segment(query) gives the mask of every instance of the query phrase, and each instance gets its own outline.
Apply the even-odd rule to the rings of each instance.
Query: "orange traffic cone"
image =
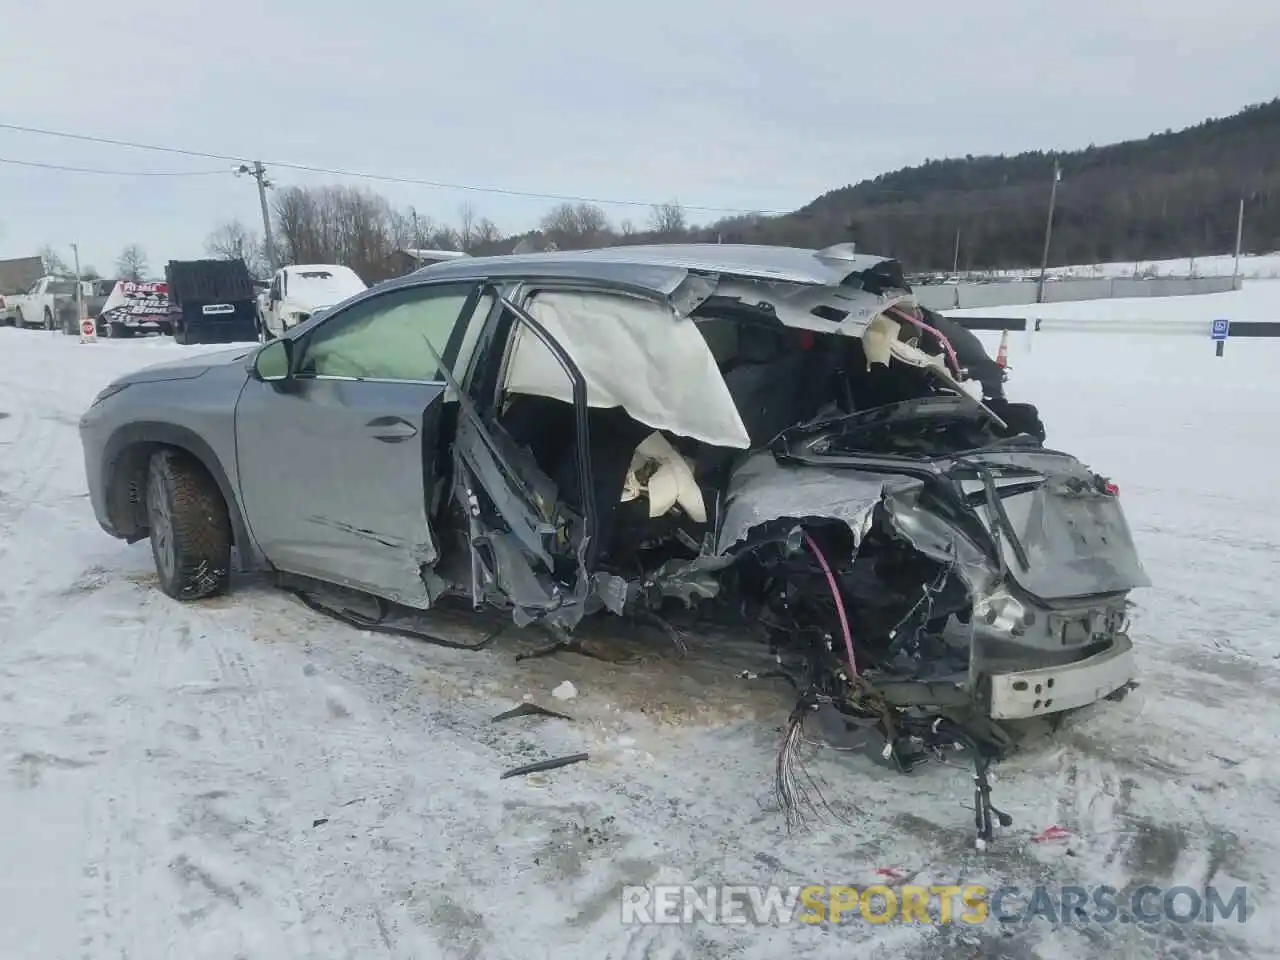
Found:
[[[1000,368],[1005,369],[1008,365],[1008,332],[1006,328],[1002,333],[995,362]]]

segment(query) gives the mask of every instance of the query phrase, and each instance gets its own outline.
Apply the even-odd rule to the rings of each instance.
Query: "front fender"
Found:
[[[145,470],[145,462],[154,446],[168,446],[182,450],[198,460],[215,481],[227,507],[241,570],[255,569],[261,565],[261,555],[248,530],[240,504],[220,458],[203,438],[188,428],[170,423],[154,421],[136,421],[118,427],[110,436],[103,450],[101,484],[106,496],[106,508],[114,525],[131,544],[146,536],[145,518],[140,512],[143,503],[141,495],[139,469]],[[126,515],[130,518],[128,524],[120,522]]]

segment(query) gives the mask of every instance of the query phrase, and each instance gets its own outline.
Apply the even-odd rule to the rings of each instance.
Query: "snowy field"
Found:
[[[155,340],[78,344],[74,338],[0,328],[0,863],[0,957],[15,960],[378,958],[473,960],[668,960],[885,957],[1235,957],[1274,955],[1280,924],[1270,907],[1280,867],[1280,591],[1280,460],[1274,451],[1280,342],[1237,341],[1217,360],[1205,339],[1064,333],[1012,340],[1010,392],[1040,404],[1051,441],[1116,479],[1154,588],[1139,592],[1135,634],[1142,684],[1127,700],[1092,708],[996,769],[993,800],[1015,819],[986,853],[975,850],[968,769],[930,766],[903,778],[860,756],[814,747],[807,765],[837,813],[789,835],[773,798],[774,751],[792,696],[776,682],[741,679],[699,643],[685,662],[648,633],[614,640],[643,661],[622,667],[572,654],[515,663],[519,634],[473,654],[351,630],[250,579],[216,601],[181,606],[156,590],[148,544],[124,545],[98,530],[87,499],[76,421],[92,397],[113,375],[193,349]],[[1158,925],[874,926],[859,919],[841,927],[621,926],[620,887],[646,882],[902,883],[1075,884],[1248,887],[1249,921]],[[499,780],[507,767],[584,750],[590,761],[542,775]],[[527,695],[574,718],[490,721]],[[495,624],[441,613],[439,630],[473,640]],[[561,703],[549,691],[568,678],[579,696]],[[1065,840],[1032,842],[1052,825],[1066,830]]]
[[[1050,267],[1047,275],[1066,277],[1123,277],[1146,276],[1150,277],[1231,276],[1235,271],[1235,259],[1233,255],[1226,254],[1201,257],[1145,261],[1112,262],[1096,264]],[[1241,277],[1248,279],[1280,279],[1280,253],[1242,254],[1239,267]],[[1038,269],[991,271],[991,275],[1005,277],[1038,277]]]
[[[1280,280],[1245,280],[1239,291],[1191,296],[1122,298],[1052,303],[1008,305],[944,311],[949,316],[1013,317],[1046,320],[1043,332],[1090,330],[1090,324],[1100,324],[1100,329],[1152,332],[1179,332],[1207,337],[1213,320],[1222,318],[1234,321],[1280,321]]]

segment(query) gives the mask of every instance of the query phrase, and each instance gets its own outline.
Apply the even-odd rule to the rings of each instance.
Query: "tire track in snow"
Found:
[[[364,858],[353,855],[338,861],[311,824],[322,812],[335,810],[341,786],[334,777],[332,758],[345,755],[347,765],[382,787],[392,761],[374,740],[386,740],[386,731],[378,728],[376,738],[343,724],[349,711],[315,688],[298,663],[234,625],[222,611],[184,605],[176,608],[187,622],[185,640],[201,679],[174,687],[177,700],[194,706],[199,725],[213,738],[206,764],[185,774],[188,783],[200,783],[203,791],[187,790],[180,802],[201,814],[175,841],[190,867],[218,877],[217,864],[250,864],[254,887],[235,905],[248,915],[272,902],[271,922],[289,930],[280,934],[282,950],[308,956],[362,956],[384,937],[385,922],[373,897],[370,910],[337,909],[352,898],[326,896],[336,877],[338,889],[348,893],[370,883]],[[196,918],[196,923],[233,930],[239,926],[258,935],[245,917],[230,913],[216,891],[210,891],[209,915]],[[225,888],[234,886],[224,870],[219,883]],[[200,829],[211,820],[215,830]]]
[[[149,744],[155,731],[154,708],[146,694],[162,660],[162,640],[170,620],[145,594],[130,619],[102,638],[116,641],[115,658],[128,664],[123,691],[110,701],[111,710],[104,722],[107,743],[117,746],[111,777],[102,781],[91,797],[86,823],[86,842],[81,918],[84,960],[137,956],[140,949],[167,941],[166,931],[149,929],[165,913],[147,908],[163,897],[148,869],[146,833],[162,822],[166,798],[161,794],[162,784],[152,782],[145,767],[159,759]]]
[[[17,421],[15,434],[0,459],[6,465],[0,479],[0,615],[7,609],[14,614],[39,602],[47,589],[62,576],[59,570],[48,568],[48,558],[15,552],[15,547],[42,542],[42,532],[32,530],[40,518],[33,515],[33,507],[47,508],[54,517],[64,513],[60,504],[50,502],[50,492],[60,481],[83,473],[78,437],[74,428],[34,411],[44,408],[55,408],[59,398],[52,391],[22,389],[0,383],[0,409],[13,412],[0,426]]]

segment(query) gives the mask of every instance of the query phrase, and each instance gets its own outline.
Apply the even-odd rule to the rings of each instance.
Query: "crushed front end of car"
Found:
[[[789,771],[804,722],[821,710],[825,727],[873,735],[876,758],[905,773],[931,757],[962,747],[975,764],[975,815],[981,843],[1003,815],[991,805],[986,767],[1016,746],[1010,722],[1065,713],[1126,692],[1136,673],[1129,634],[1130,591],[1148,585],[1114,485],[1067,453],[1047,448],[1037,434],[1013,428],[992,409],[1013,410],[1039,424],[1033,406],[982,402],[940,363],[890,363],[895,350],[883,345],[879,384],[845,405],[817,398],[818,414],[727,458],[718,470],[708,452],[656,431],[636,446],[596,581],[596,604],[617,613],[663,613],[674,602],[695,607],[712,599],[765,627],[774,657],[799,694],[779,759],[779,795],[788,807],[796,801]],[[776,403],[768,396],[796,372],[780,366],[765,393],[734,392],[745,423]],[[838,377],[868,378],[876,343],[865,335],[854,342],[857,364],[843,366]],[[904,355],[931,358],[918,337],[904,343],[896,320],[883,332]],[[799,349],[812,351],[816,343],[801,336]]]
[[[1129,592],[1148,584],[1113,485],[1069,454],[1048,448],[1036,408],[1004,398],[1004,374],[973,337],[956,335],[953,322],[918,309],[895,261],[843,255],[839,282],[692,271],[663,294],[561,286],[554,279],[522,283],[504,293],[502,318],[481,339],[474,368],[491,372],[465,385],[445,373],[459,400],[451,508],[465,564],[446,578],[475,604],[509,608],[517,626],[543,626],[562,646],[585,616],[618,615],[660,623],[678,641],[683,611],[764,633],[777,669],[798,691],[777,765],[778,795],[790,817],[798,802],[794,768],[804,723],[817,717],[827,730],[874,743],[874,758],[903,772],[959,746],[975,764],[975,820],[983,843],[1003,816],[991,805],[987,766],[1017,745],[1011,723],[1077,709],[1128,689],[1135,671],[1128,631]]]

